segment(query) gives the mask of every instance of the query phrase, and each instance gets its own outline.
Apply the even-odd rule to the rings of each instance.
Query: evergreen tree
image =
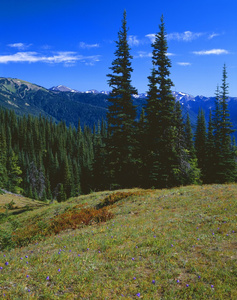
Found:
[[[8,156],[7,164],[8,178],[7,188],[11,191],[15,193],[19,193],[21,192],[20,183],[22,182],[22,178],[21,177],[22,171],[19,166],[18,157],[14,152],[13,150],[10,150]]]
[[[212,114],[211,109],[209,115],[208,130],[206,142],[206,161],[205,163],[206,167],[206,171],[203,181],[204,179],[204,183],[213,183],[215,182],[217,157],[216,155],[215,142],[213,131],[214,130],[213,123]]]
[[[206,124],[205,120],[204,111],[201,109],[200,108],[197,118],[197,122],[195,136],[195,144],[196,154],[198,162],[198,167],[201,171],[201,179],[205,178],[206,170],[206,141],[207,137],[206,130]]]
[[[7,147],[5,131],[5,127],[0,127],[0,187],[4,187],[6,185],[7,181],[7,171],[6,167],[7,157]]]
[[[118,41],[116,41],[117,50],[115,52],[116,57],[112,63],[112,67],[110,67],[113,73],[107,75],[109,78],[108,82],[112,90],[108,99],[110,103],[107,114],[108,132],[108,136],[106,144],[106,148],[108,155],[107,160],[108,168],[110,171],[111,183],[124,187],[132,186],[134,184],[130,181],[134,178],[135,162],[134,158],[135,138],[135,127],[136,109],[133,104],[132,95],[137,93],[136,89],[131,84],[131,73],[133,70],[131,66],[131,61],[132,57],[130,54],[130,48],[128,44],[127,35],[128,30],[126,16],[126,11],[124,11],[121,30],[118,33]]]
[[[195,159],[196,157],[194,143],[193,134],[189,114],[187,114],[186,123],[185,121],[185,126],[184,130],[185,138],[186,149],[188,150],[190,158]]]
[[[174,85],[169,77],[170,73],[171,62],[167,55],[168,46],[167,45],[166,35],[164,21],[162,15],[161,19],[161,23],[159,26],[159,32],[156,34],[154,43],[152,45],[153,49],[152,56],[153,69],[149,78],[149,88],[146,107],[147,133],[147,147],[148,151],[147,155],[149,179],[149,185],[157,187],[168,187],[182,184],[185,176],[184,167],[187,161],[184,149],[183,136],[183,127],[180,107],[175,104],[175,99],[172,94],[171,88]]]
[[[227,100],[228,98],[228,93],[227,74],[226,67],[224,64],[223,71],[221,90],[217,95],[216,104],[215,119],[215,128],[214,132],[216,153],[217,157],[216,162],[216,182],[222,183],[229,182],[233,182],[236,178],[236,171],[235,152],[233,149],[231,139],[231,134],[234,132],[232,128],[232,124],[230,120],[230,115],[229,113]]]

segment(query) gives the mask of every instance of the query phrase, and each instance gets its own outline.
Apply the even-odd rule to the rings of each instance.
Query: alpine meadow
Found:
[[[150,58],[152,67],[147,75],[148,87],[142,105],[138,106],[138,89],[134,86],[132,45],[127,22],[127,13],[125,9],[115,43],[114,57],[108,70],[107,81],[111,90],[98,111],[94,103],[81,102],[83,95],[76,91],[48,90],[21,80],[1,78],[0,99],[3,104],[0,108],[0,299],[209,299],[237,299],[237,200],[237,153],[233,122],[228,106],[229,96],[228,69],[225,63],[221,64],[220,84],[216,86],[214,105],[207,114],[201,107],[195,120],[174,96],[174,83],[171,78],[171,62],[168,44],[170,37],[166,31],[165,17],[161,16],[158,31],[152,38]],[[100,48],[97,44],[89,45],[81,44],[82,48]],[[82,123],[75,110],[80,109],[84,117]],[[38,102],[42,110],[35,109],[32,102]],[[25,109],[21,110],[20,101],[24,104]],[[32,113],[26,113],[29,107]]]

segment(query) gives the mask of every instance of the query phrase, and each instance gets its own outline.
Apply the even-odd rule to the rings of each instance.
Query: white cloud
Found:
[[[197,33],[189,31],[186,31],[182,33],[176,33],[178,32],[167,34],[167,39],[170,40],[184,41],[186,42],[194,40],[198,38],[203,35],[205,34],[203,33],[197,32]]]
[[[221,36],[219,35],[221,34],[213,33],[209,35],[208,38],[209,39],[213,39],[214,37]]]
[[[188,62],[177,62],[178,65],[183,66],[189,66],[192,64]]]
[[[224,49],[214,49],[210,50],[196,51],[192,52],[197,55],[218,55],[225,54],[229,54],[229,51],[228,51]]]
[[[78,61],[84,62],[87,64],[93,64],[98,61],[100,56],[99,55],[89,56],[78,55],[76,52],[65,51],[63,52],[57,52],[53,54],[48,56],[42,55],[40,53],[34,52],[18,52],[14,54],[10,55],[4,55],[0,56],[0,63],[8,63],[13,62],[17,63],[22,62],[33,63],[40,62],[53,64],[64,63],[66,67],[67,66],[73,65]]]
[[[96,43],[97,44],[87,44],[84,42],[80,42],[79,47],[85,49],[96,48],[100,47],[100,45]]]
[[[184,41],[186,42],[194,40],[198,38],[203,35],[204,35],[204,33],[196,32],[186,31],[182,33],[176,33],[178,32],[171,33],[166,35],[167,39],[167,40],[171,40]],[[150,39],[152,43],[154,43],[156,35],[157,34],[151,33],[153,34],[147,34],[146,37]]]
[[[128,37],[128,44],[131,46],[138,46],[141,42],[141,41],[137,39],[137,36],[131,35],[130,35]]]
[[[165,55],[170,56],[175,56],[177,55],[173,53],[169,53],[169,52]]]
[[[24,50],[30,47],[32,44],[18,43],[14,43],[12,44],[8,44],[8,46],[14,48],[18,48],[20,50]]]
[[[139,51],[138,50],[137,55],[134,55],[134,58],[143,58],[152,57],[152,53],[151,52]]]
[[[149,38],[152,43],[154,43],[156,34],[147,34],[145,37]]]

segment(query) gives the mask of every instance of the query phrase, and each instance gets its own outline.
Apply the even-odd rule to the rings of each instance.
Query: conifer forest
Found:
[[[159,30],[152,45],[152,68],[148,77],[148,96],[139,118],[132,97],[138,91],[132,84],[131,76],[133,71],[131,50],[128,41],[128,32],[127,19],[125,10],[123,17],[109,74],[107,75],[108,83],[112,91],[108,99],[110,105],[107,111],[106,119],[95,124],[93,128],[85,125],[81,126],[79,119],[77,128],[72,125],[68,127],[64,121],[56,124],[53,120],[42,116],[36,117],[29,115],[18,117],[15,112],[0,107],[0,188],[16,193],[20,193],[28,197],[45,201],[49,199],[56,199],[60,202],[64,201],[70,197],[101,190],[138,187],[145,188],[167,188],[184,185],[234,182],[237,180],[236,149],[232,126],[228,109],[228,86],[227,67],[224,65],[220,84],[215,91],[215,108],[210,111],[208,124],[206,124],[204,112],[200,109],[196,123],[196,129],[192,130],[189,114],[183,117],[181,105],[174,97],[171,91],[173,83],[170,77],[171,62],[167,54],[168,47],[163,15],[160,21]]]

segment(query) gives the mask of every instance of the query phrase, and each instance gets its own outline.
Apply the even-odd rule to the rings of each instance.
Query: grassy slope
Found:
[[[130,190],[131,196],[117,202],[109,208],[114,214],[114,218],[104,223],[96,223],[73,230],[67,230],[55,236],[51,236],[42,241],[19,248],[0,252],[0,295],[5,299],[166,299],[237,299],[237,241],[236,237],[237,213],[237,185],[227,185],[195,186],[184,187],[167,190],[144,191]],[[110,192],[103,192],[72,199],[64,203],[52,205],[19,215],[17,221],[21,224],[19,230],[31,222],[46,222],[67,210],[74,207],[80,203],[84,203],[88,206],[98,205]],[[2,228],[7,228],[11,225],[7,224],[1,224]]]

